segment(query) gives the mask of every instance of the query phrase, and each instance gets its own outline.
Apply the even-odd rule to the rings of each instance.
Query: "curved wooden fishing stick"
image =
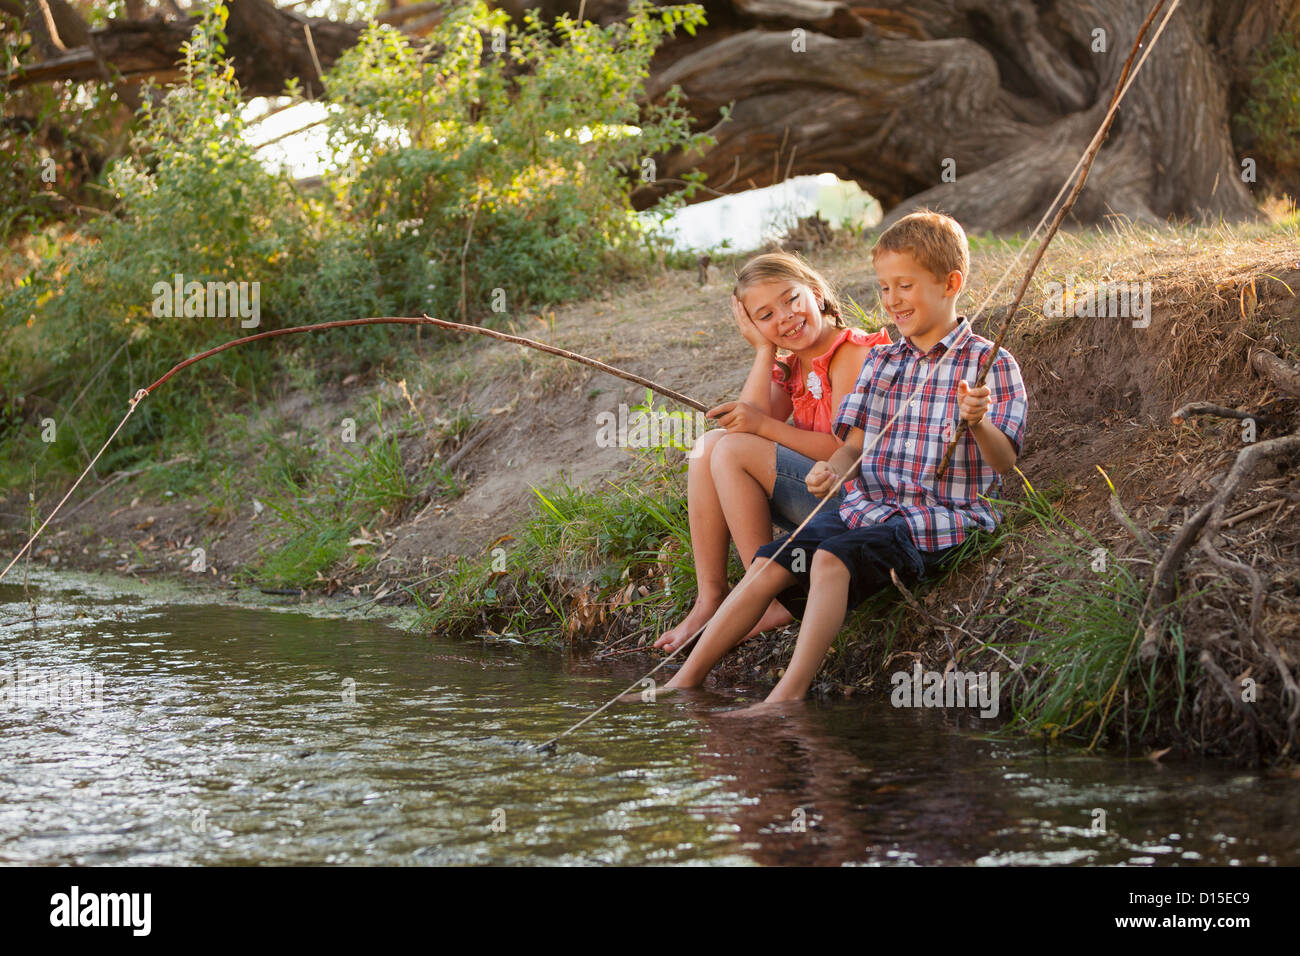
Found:
[[[973,387],[978,388],[985,384],[988,373],[1000,350],[1004,338],[1047,248],[1065,217],[1073,206],[1087,179],[1095,157],[1113,122],[1120,101],[1127,90],[1132,66],[1147,32],[1165,1],[1157,0],[1140,29],[1123,67],[1103,122],[1088,147],[1076,182],[1055,216],[1016,292],[1012,303],[1002,322],[992,348],[981,365]],[[965,419],[961,419],[940,463],[934,472],[936,481],[944,475],[963,435],[970,429]],[[1175,0],[1165,18],[1166,22],[1182,0]]]
[[[344,320],[273,330],[233,340],[194,356],[176,365],[154,383],[142,390],[147,395],[183,368],[223,351],[244,344],[273,337],[343,327],[379,324],[431,325],[448,330],[472,333],[535,349],[575,361],[614,376],[650,389],[666,397],[702,412],[708,411],[709,407],[681,393],[648,379],[574,352],[524,337],[501,332],[483,327],[434,318],[426,314],[419,317],[372,317]]]
[[[149,386],[138,390],[130,400],[128,410],[104,444],[64,496],[0,574],[1,581],[28,550],[67,501],[130,418],[139,402],[181,370],[202,360],[234,347],[273,337],[344,327],[381,324],[431,325],[453,331],[472,333],[532,348],[575,361],[614,376],[650,389],[666,397],[701,412],[709,411],[707,406],[681,393],[643,377],[571,351],[523,337],[481,327],[434,318],[426,314],[419,317],[371,317],[336,321],[272,330],[233,340],[193,356],[177,364]]]

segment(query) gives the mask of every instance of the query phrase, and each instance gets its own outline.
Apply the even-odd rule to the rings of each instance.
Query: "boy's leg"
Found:
[[[752,434],[736,432],[719,441],[714,468],[716,486],[726,520],[743,566],[748,567],[759,547],[771,540],[772,511],[770,499],[776,492],[777,483],[787,479],[782,477],[797,469],[800,489],[804,475],[814,461],[786,447]],[[765,631],[788,624],[793,620],[791,611],[774,599],[761,618],[741,640],[747,639]],[[805,491],[793,493],[796,514],[801,507],[811,510],[818,499]],[[822,514],[837,510],[833,501],[823,509]]]
[[[759,619],[777,594],[796,583],[796,577],[783,567],[765,558],[756,558],[751,564],[740,584],[729,594],[712,618],[681,668],[664,687],[669,688],[695,687],[701,684],[713,666],[742,639]]]
[[[900,513],[881,523],[845,530],[822,541],[814,555],[809,584],[809,597],[795,651],[784,676],[766,700],[773,702],[801,699],[807,692],[831,644],[844,622],[851,601],[854,607],[866,596],[891,585],[891,570],[897,572],[905,583],[923,574],[923,558],[914,545],[905,519]]]
[[[847,613],[851,576],[848,567],[833,554],[819,550],[813,556],[809,596],[793,655],[785,673],[765,701],[772,702],[798,700],[805,696],[835,637],[842,626]]]

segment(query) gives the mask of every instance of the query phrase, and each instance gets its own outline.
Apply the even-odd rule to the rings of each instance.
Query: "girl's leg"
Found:
[[[819,549],[814,553],[806,612],[802,620],[795,650],[783,676],[765,700],[771,702],[803,699],[846,617],[850,583],[850,570],[834,555]]]
[[[752,434],[738,433],[729,435],[720,442],[714,456],[714,481],[727,524],[743,565],[748,568],[758,547],[771,541],[771,512],[769,502],[776,479],[776,448],[773,442]],[[793,621],[789,611],[777,601],[773,601],[744,639]]]
[[[751,563],[742,582],[729,594],[713,617],[681,668],[664,687],[669,688],[695,687],[702,683],[710,670],[730,649],[740,642],[778,593],[795,583],[795,577],[783,567],[764,558]]]
[[[758,547],[771,541],[771,516],[769,501],[775,480],[775,443],[753,434],[735,433],[722,437],[714,451],[712,472],[717,495],[729,530],[743,565],[748,568]]]
[[[688,516],[697,580],[697,595],[694,605],[684,620],[661,635],[653,646],[671,651],[702,627],[717,610],[726,595],[728,589],[726,577],[730,535],[712,473],[714,454],[720,439],[727,434],[725,429],[713,429],[700,436],[688,458]]]

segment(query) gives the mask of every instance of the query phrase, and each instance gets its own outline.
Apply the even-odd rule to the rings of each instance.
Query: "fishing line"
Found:
[[[1181,0],[1174,0],[1145,52],[1130,74],[1129,70],[1146,32],[1166,0],[1157,0],[1139,31],[1121,73],[1119,83],[1101,125],[1026,242],[976,310],[975,315],[981,314],[1015,268],[1033,240],[1053,214],[1053,208],[1067,192],[1074,177],[1082,171],[1079,181],[1056,214],[1051,230],[1037,250],[1035,259],[1022,284],[1021,297],[1056,230],[1081,190],[1100,142],[1105,136],[1122,99],[1134,81]],[[738,593],[752,580],[756,580],[843,485],[854,476],[867,456],[907,406],[931,380],[944,360],[967,335],[963,334],[933,363],[926,375],[865,447],[857,460],[817,504],[812,511],[785,539],[752,578],[746,575],[728,597]],[[576,730],[642,684],[665,665],[683,649],[696,641],[712,622],[712,618],[635,683],[572,726],[537,746],[536,751],[554,751],[559,740]],[[1010,311],[998,336],[999,342],[1012,316]],[[969,321],[966,327],[968,334],[974,334]]]
[[[130,401],[128,411],[72,486],[37,530],[31,536],[0,574],[0,581],[4,578],[14,565],[26,552],[91,470],[133,413],[138,403],[146,393],[142,388]]]

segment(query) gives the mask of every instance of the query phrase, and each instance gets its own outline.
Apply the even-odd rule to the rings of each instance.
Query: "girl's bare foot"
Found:
[[[779,601],[773,600],[758,623],[746,634],[742,641],[747,640],[765,631],[772,630],[784,626],[793,622],[793,616]]]
[[[662,634],[653,646],[672,653],[684,641],[688,639],[707,624],[721,605],[725,597],[725,591],[714,594],[700,594],[687,616],[676,626]]]

